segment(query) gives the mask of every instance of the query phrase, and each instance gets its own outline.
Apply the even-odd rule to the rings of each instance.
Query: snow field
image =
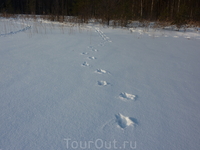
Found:
[[[0,104],[0,149],[59,149],[127,149],[152,149],[157,150],[166,149],[186,150],[190,149],[199,150],[199,127],[200,123],[199,114],[200,83],[199,60],[199,34],[188,32],[183,33],[167,31],[168,30],[143,32],[138,27],[133,33],[129,30],[104,28],[97,25],[86,27],[81,32],[77,26],[60,29],[60,25],[38,26],[36,30],[40,31],[46,28],[46,34],[33,34],[30,38],[27,34],[36,32],[35,23],[27,22],[32,27],[27,30],[17,29],[17,34],[6,34],[0,36]]]

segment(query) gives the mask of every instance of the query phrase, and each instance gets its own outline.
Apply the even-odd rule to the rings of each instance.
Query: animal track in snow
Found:
[[[97,57],[88,57],[88,59],[93,60],[97,59],[95,58]]]
[[[105,44],[101,43],[97,46],[105,46],[103,45]]]
[[[95,72],[99,74],[104,74],[109,73],[105,70],[101,69],[97,69]]]
[[[82,65],[82,66],[87,67],[90,65],[86,62],[85,61]]]
[[[88,46],[88,48],[95,52],[99,51],[92,46]]]
[[[112,127],[112,126],[117,124],[117,127],[122,129],[123,130],[128,127],[133,127],[137,125],[138,125],[138,123],[137,119],[130,117],[125,116],[120,113],[119,113],[115,115],[115,119],[112,119],[106,122],[102,127],[102,129],[106,131],[107,130],[111,130],[108,128]]]
[[[18,32],[23,32],[28,30],[32,28],[30,27],[32,26],[26,24],[22,24],[27,26],[26,27],[17,31],[12,31],[8,33],[2,34],[0,32],[0,37],[3,36],[4,36],[20,33]]]
[[[106,36],[106,34],[102,33],[104,32],[99,29],[100,28],[95,28],[95,30],[104,41],[108,42],[112,42],[113,41],[109,40],[110,38]],[[101,45],[99,46],[103,46],[105,45]]]
[[[88,46],[88,48],[93,49],[93,46]]]
[[[116,123],[118,124],[118,128],[119,127],[122,129],[124,129],[129,126],[135,126],[133,125],[137,124],[137,120],[134,118],[123,116],[123,115],[119,113],[120,114],[115,115],[116,119]]]
[[[98,81],[97,85],[98,84],[100,86],[105,86],[109,85],[109,83],[105,81]]]
[[[136,95],[129,94],[124,92],[123,92],[121,93],[120,93],[119,97],[120,99],[125,101],[128,100],[135,100],[136,99]]]
[[[97,52],[99,50],[95,49],[92,49],[92,51]]]
[[[88,55],[88,53],[87,52],[83,52],[83,53],[80,54],[82,55]]]

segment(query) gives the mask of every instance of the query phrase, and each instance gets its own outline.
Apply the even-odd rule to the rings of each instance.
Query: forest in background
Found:
[[[90,18],[97,19],[101,19],[105,24],[109,25],[110,20],[115,20],[119,22],[123,26],[127,25],[128,21],[133,20],[163,21],[167,21],[171,22],[175,24],[184,24],[188,22],[196,22],[200,21],[200,0],[1,0],[0,5],[0,14],[21,14],[44,15],[49,15],[51,20],[56,20],[63,21],[65,16],[74,16],[78,17],[80,22],[87,22]]]

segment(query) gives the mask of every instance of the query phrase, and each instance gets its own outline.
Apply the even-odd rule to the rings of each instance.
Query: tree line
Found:
[[[92,18],[96,19],[100,19],[109,25],[110,20],[115,20],[120,21],[122,25],[126,25],[129,20],[146,20],[153,21],[157,20],[162,21],[173,21],[177,23],[187,21],[200,21],[200,0],[1,0],[0,5],[0,13],[17,14],[29,14],[44,15],[48,15],[52,16],[52,19],[57,19],[64,18],[64,16],[75,16],[79,18],[81,22],[86,22]]]

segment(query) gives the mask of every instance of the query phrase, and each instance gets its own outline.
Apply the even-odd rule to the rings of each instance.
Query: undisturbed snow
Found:
[[[200,34],[196,32],[179,32],[164,30],[157,31],[152,29],[147,31],[139,28],[129,30],[108,28],[97,25],[85,25],[84,27],[52,25],[47,22],[37,24],[29,22],[23,27],[12,28],[5,33],[1,31],[0,40],[0,150],[32,150],[97,149],[104,149],[177,150],[199,150],[200,142],[200,100],[200,58]],[[5,28],[5,20],[0,20],[0,26],[4,26],[1,30]]]

